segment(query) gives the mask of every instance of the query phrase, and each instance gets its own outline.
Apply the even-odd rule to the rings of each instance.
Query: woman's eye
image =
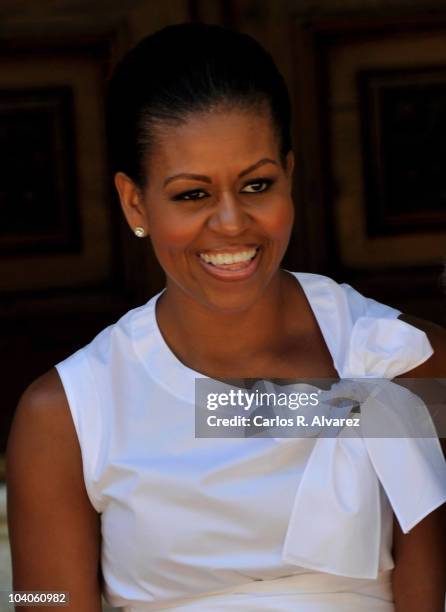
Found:
[[[269,179],[260,179],[246,185],[242,190],[243,193],[259,193],[267,190],[271,185],[273,181]]]
[[[196,190],[192,191],[186,192],[176,195],[173,199],[177,201],[178,200],[197,200],[202,199],[207,196],[206,192],[205,192],[201,190]]]

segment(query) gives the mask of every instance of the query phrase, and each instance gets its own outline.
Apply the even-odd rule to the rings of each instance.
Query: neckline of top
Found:
[[[149,300],[142,310],[144,314],[140,321],[139,330],[133,333],[135,350],[152,379],[165,388],[172,394],[183,400],[194,403],[195,389],[195,379],[200,378],[208,378],[201,372],[196,371],[185,364],[176,356],[167,343],[159,327],[156,315],[156,303],[166,289],[164,289]],[[338,339],[330,324],[340,322],[330,320],[330,314],[327,310],[328,300],[317,299],[321,280],[334,282],[330,279],[313,274],[283,270],[293,276],[303,292],[318,324],[338,375],[342,377],[338,359],[339,347],[337,343]],[[147,342],[147,337],[152,335],[152,341]],[[152,334],[146,334],[148,326]],[[333,305],[331,304],[331,314],[333,314]],[[325,299],[327,289],[325,286]]]

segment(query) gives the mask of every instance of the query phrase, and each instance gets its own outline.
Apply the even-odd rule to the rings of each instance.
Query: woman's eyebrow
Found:
[[[267,163],[271,163],[275,165],[279,165],[278,164],[275,160],[268,158],[263,158],[257,162],[239,173],[238,178],[240,178],[258,168],[258,167],[263,165]]]
[[[174,180],[179,178],[197,180],[208,183],[212,183],[212,179],[206,175],[202,175],[190,173],[180,173],[166,178],[163,184],[164,188],[168,184]],[[254,164],[243,170],[239,173],[238,178],[240,178],[251,172],[261,166],[267,163],[271,163],[275,165],[279,165],[275,160],[268,158],[263,158]]]
[[[209,176],[202,175],[190,173],[179,173],[181,174],[174,175],[167,178],[165,180],[163,184],[164,187],[168,184],[174,180],[179,178],[183,178],[201,181],[203,182],[210,183],[212,182]]]

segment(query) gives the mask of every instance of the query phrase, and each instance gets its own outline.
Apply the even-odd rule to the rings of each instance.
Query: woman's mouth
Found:
[[[242,269],[248,265],[251,260],[255,257],[258,247],[256,248],[252,248],[233,253],[227,252],[211,254],[213,253],[201,253],[200,258],[207,263],[212,265],[221,269]]]
[[[236,251],[204,252],[199,254],[199,258],[200,262],[207,271],[215,277],[225,280],[239,280],[244,279],[251,275],[256,269],[258,264],[260,247],[246,247]]]

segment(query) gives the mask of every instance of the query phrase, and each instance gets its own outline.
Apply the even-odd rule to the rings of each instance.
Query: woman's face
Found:
[[[151,238],[155,253],[166,274],[168,291],[190,297],[209,307],[223,311],[237,311],[245,309],[258,300],[278,269],[288,244],[294,217],[294,209],[291,197],[292,152],[288,155],[286,169],[281,163],[277,137],[268,113],[238,110],[218,111],[194,114],[182,125],[159,128],[156,133],[157,144],[148,161],[146,189],[141,194],[123,174],[116,175],[116,183],[127,219],[131,227],[143,226]]]

